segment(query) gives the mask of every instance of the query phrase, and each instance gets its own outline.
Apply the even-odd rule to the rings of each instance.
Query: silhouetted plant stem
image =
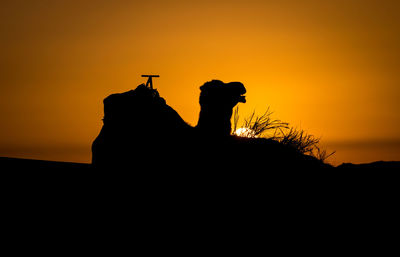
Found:
[[[268,106],[267,110],[261,116],[257,116],[254,110],[247,119],[245,118],[242,126],[238,129],[239,115],[239,107],[236,107],[234,111],[233,122],[233,130],[232,134],[237,136],[255,138],[264,138],[274,140],[286,146],[289,146],[301,153],[312,156],[324,162],[335,153],[335,151],[328,154],[326,150],[322,150],[319,145],[320,139],[308,133],[302,129],[298,129],[293,127],[289,127],[289,123],[276,119],[272,119],[271,116],[273,114]]]

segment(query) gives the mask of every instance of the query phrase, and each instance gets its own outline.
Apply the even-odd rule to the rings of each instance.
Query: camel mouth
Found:
[[[238,102],[246,103],[246,96],[244,94],[240,94],[242,95],[239,95],[238,100]]]

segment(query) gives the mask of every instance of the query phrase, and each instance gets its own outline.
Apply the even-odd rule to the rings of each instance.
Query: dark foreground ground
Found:
[[[243,204],[252,204],[263,208],[271,202],[275,202],[284,209],[293,208],[285,203],[296,199],[301,206],[303,201],[313,200],[316,208],[329,199],[341,198],[340,202],[354,205],[361,200],[369,202],[372,198],[379,202],[400,194],[398,184],[400,180],[400,173],[387,171],[400,171],[400,162],[378,162],[357,165],[353,164],[345,164],[329,169],[297,169],[287,170],[277,167],[272,168],[267,165],[243,167],[225,169],[221,166],[208,164],[199,168],[194,165],[186,169],[172,169],[170,164],[166,169],[165,163],[153,162],[146,166],[138,165],[125,170],[120,167],[103,170],[94,169],[90,164],[47,161],[0,157],[0,183],[7,194],[6,198],[15,204],[29,200],[30,204],[42,200],[46,202],[46,208],[58,203],[67,201],[72,205],[79,204],[83,206],[94,203],[102,205],[103,201],[128,207],[144,205],[153,210],[158,203],[169,206],[179,202],[178,208],[184,208],[187,204],[196,206],[205,204],[210,205],[221,206],[227,203],[235,206],[239,201]],[[286,210],[290,213],[295,210]]]
[[[48,161],[42,160],[26,159],[16,158],[0,157],[0,166],[2,170],[7,169],[5,170],[13,171],[11,170],[20,171],[35,170],[51,170],[58,171],[56,170],[67,171],[67,170],[74,171],[89,171],[91,164],[78,163],[66,162]]]
[[[2,170],[21,170],[25,171],[30,170],[66,171],[86,171],[88,172],[95,171],[90,164],[80,163],[65,162],[49,161],[42,160],[24,159],[16,158],[0,157],[0,166]],[[376,162],[360,164],[344,163],[336,167],[333,169],[339,171],[346,170],[363,171],[361,170],[376,171],[388,170],[395,171],[400,171],[400,161],[378,161]]]
[[[64,171],[84,171],[88,172],[95,171],[90,164],[84,163],[62,162],[41,160],[25,159],[16,158],[0,157],[0,166],[2,170],[21,170],[25,171],[29,170]],[[400,171],[400,161],[378,161],[376,162],[366,163],[360,164],[344,163],[338,166],[333,169],[339,171],[346,170],[363,171],[361,170],[372,171],[384,171],[382,170]]]
[[[334,244],[326,249],[337,248],[337,234],[341,239],[354,244],[355,231],[369,238],[375,227],[394,227],[387,215],[395,215],[399,191],[398,182],[400,177],[394,172],[379,172],[383,170],[399,170],[400,162],[381,162],[365,165],[346,165],[320,172],[312,172],[305,170],[232,170],[217,170],[212,167],[206,170],[189,169],[184,172],[177,170],[158,170],[153,167],[138,167],[136,171],[122,172],[118,170],[96,171],[86,164],[31,160],[0,157],[2,201],[4,223],[10,226],[7,235],[23,235],[31,241],[41,232],[56,241],[60,241],[60,234],[68,237],[66,249],[71,246],[70,238],[78,239],[87,244],[88,238],[102,237],[107,240],[111,236],[125,237],[127,233],[142,238],[152,238],[147,234],[156,235],[163,241],[168,239],[181,243],[183,239],[198,242],[192,238],[213,238],[220,244],[221,235],[242,238],[265,244],[265,240],[259,238],[261,233],[267,235],[273,245],[276,240],[281,241],[281,248],[287,247],[289,237],[300,245],[309,244],[311,233],[314,237],[312,244],[324,245],[318,241],[330,242],[325,235],[335,236]],[[371,225],[374,220],[379,220],[379,226]],[[291,247],[298,251],[296,244],[290,243]],[[181,236],[178,240],[173,232]],[[379,236],[386,233],[377,231]],[[46,247],[50,241],[46,238]]]

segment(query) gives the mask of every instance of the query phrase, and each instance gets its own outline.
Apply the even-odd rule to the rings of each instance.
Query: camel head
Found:
[[[211,80],[200,87],[201,92],[200,95],[200,101],[201,109],[199,117],[199,121],[197,127],[208,134],[225,135],[230,135],[231,128],[231,124],[230,120],[232,116],[232,109],[240,102],[245,103],[246,101],[245,96],[246,90],[243,84],[239,82],[224,83],[218,80]]]
[[[241,82],[236,82],[224,83],[219,80],[213,80],[208,82],[207,82],[202,86],[200,88],[201,92],[200,97],[200,104],[202,107],[211,106],[216,107],[214,106],[219,106],[222,108],[227,108],[231,109],[240,102],[245,103],[246,101],[244,94],[247,92],[244,86]]]

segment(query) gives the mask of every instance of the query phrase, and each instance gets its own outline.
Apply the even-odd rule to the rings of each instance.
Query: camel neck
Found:
[[[206,108],[202,108],[200,112],[197,127],[203,132],[220,136],[230,135],[231,131],[231,122],[232,110],[218,110]]]

